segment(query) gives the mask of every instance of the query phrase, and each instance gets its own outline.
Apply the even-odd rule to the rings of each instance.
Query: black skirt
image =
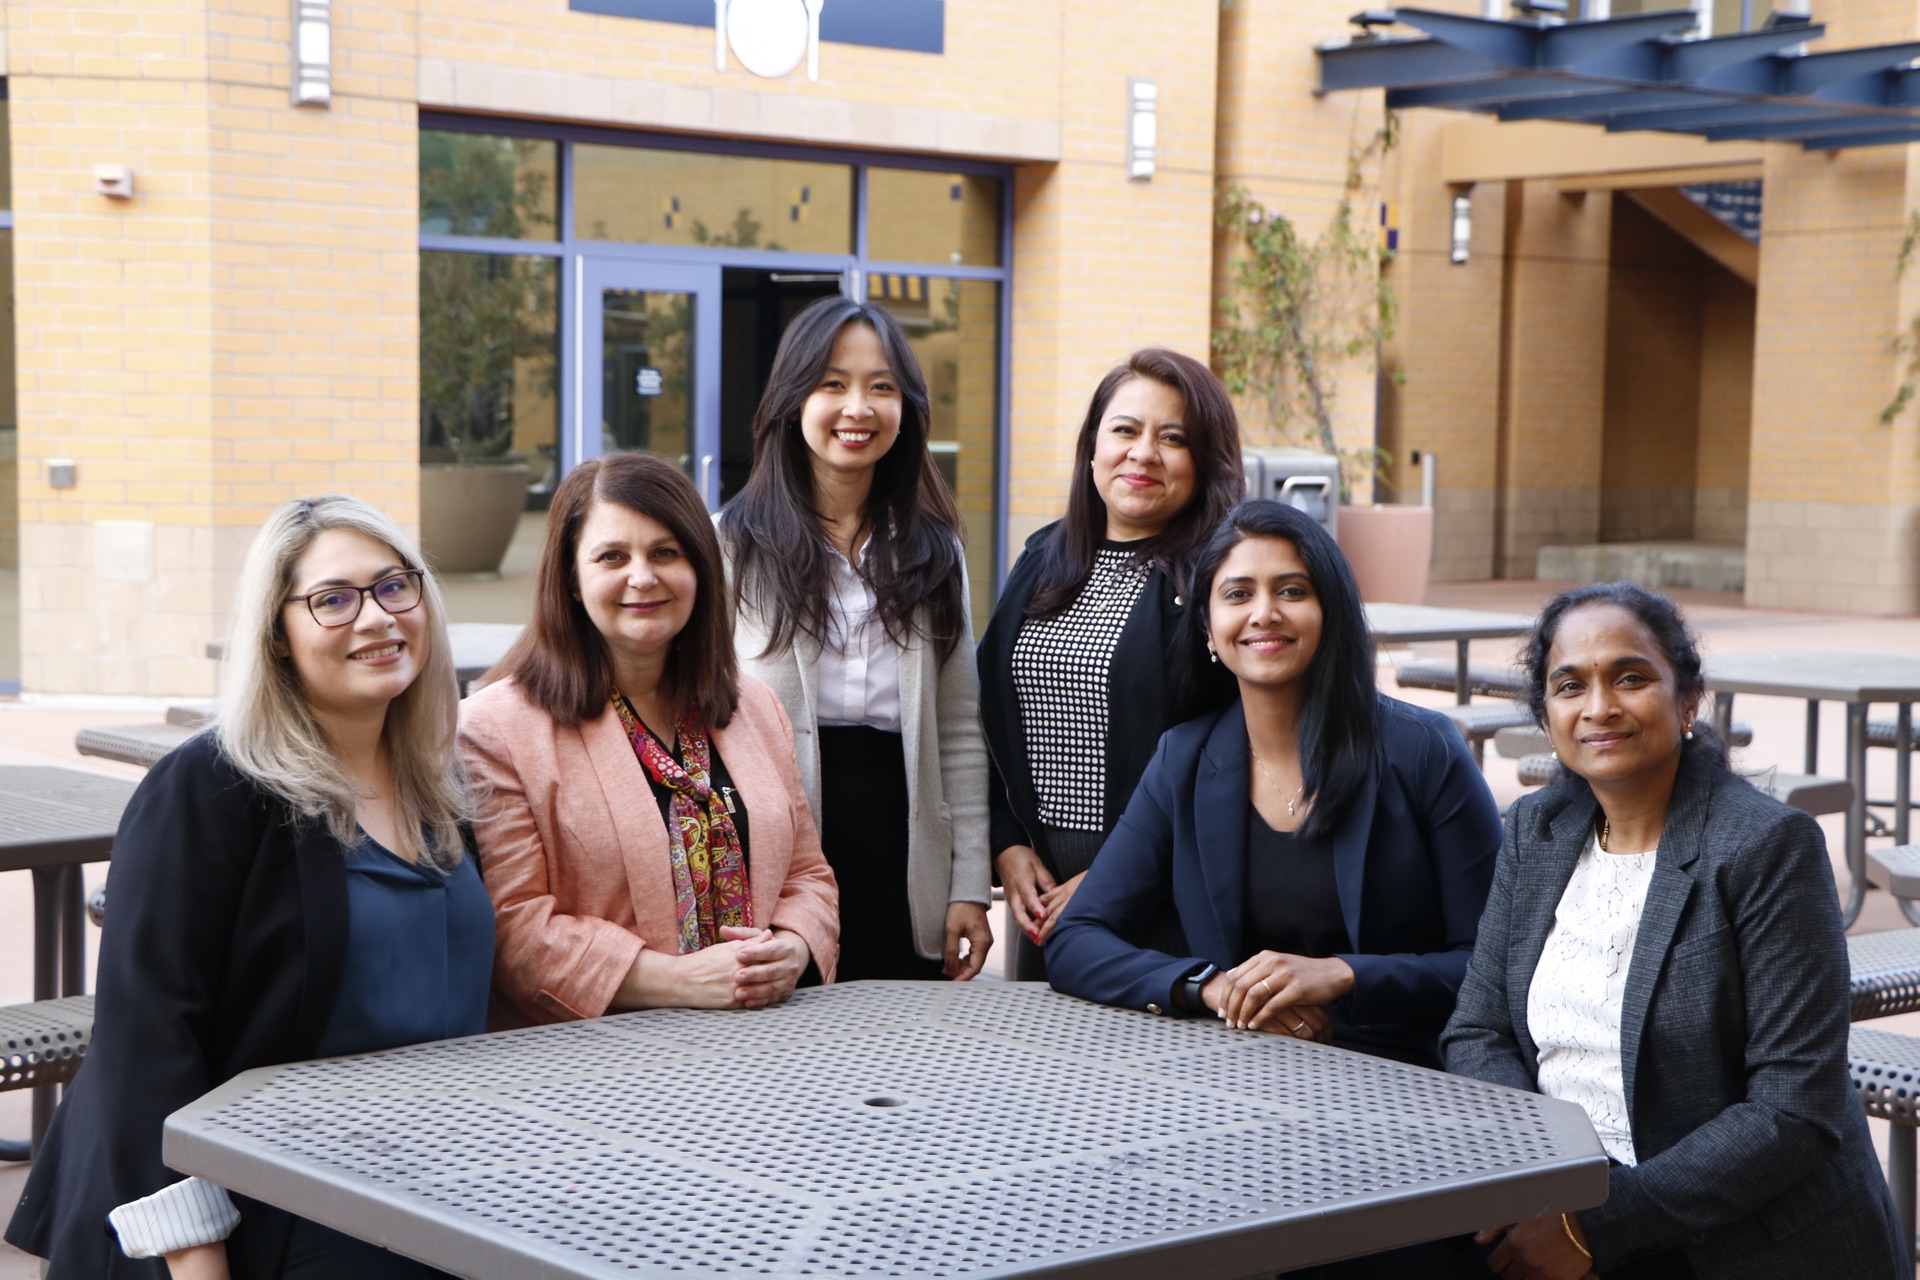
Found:
[[[819,728],[822,849],[839,885],[841,929],[837,980],[943,980],[942,960],[923,958],[915,948],[907,880],[910,827],[903,739],[901,735],[863,726]]]

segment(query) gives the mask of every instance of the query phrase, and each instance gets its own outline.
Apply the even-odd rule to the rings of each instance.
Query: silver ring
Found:
[[[1307,1030],[1308,1025],[1304,1018],[1294,1026],[1293,1033],[1297,1035]]]

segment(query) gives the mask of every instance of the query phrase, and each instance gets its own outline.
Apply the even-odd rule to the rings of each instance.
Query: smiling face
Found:
[[[616,665],[657,662],[690,619],[699,590],[698,575],[677,539],[661,521],[614,502],[595,501],[582,522],[575,555],[575,582],[579,597],[594,625],[612,650]]]
[[[304,599],[294,598],[281,606],[285,648],[309,705],[322,715],[357,717],[384,706],[405,691],[417,677],[427,657],[430,642],[428,607],[424,601],[403,612],[388,613],[372,593],[362,600],[357,618],[349,625],[321,627]],[[358,587],[370,586],[408,567],[390,546],[357,531],[332,528],[317,535],[294,564],[286,597],[303,597],[337,586],[343,599]]]
[[[817,481],[823,471],[839,473],[868,473],[899,439],[903,400],[897,379],[876,331],[864,323],[850,322],[841,329],[831,348],[827,367],[801,409],[801,430],[810,451]]]
[[[1615,605],[1595,604],[1574,609],[1562,616],[1547,658],[1546,695],[1547,729],[1555,752],[1566,767],[1598,787],[1667,777],[1676,768],[1686,730],[1691,726],[1692,708],[1683,711],[1674,673],[1652,631],[1630,611]]]
[[[1322,607],[1304,563],[1291,542],[1275,538],[1246,538],[1232,548],[1215,574],[1209,600],[1209,640],[1220,659],[1245,687],[1280,688],[1294,683],[1304,675],[1320,644],[1324,622]]]
[[[1107,508],[1107,538],[1117,540],[1135,540],[1155,536],[1184,509],[1195,491],[1195,467],[1183,421],[1187,409],[1179,390],[1150,378],[1133,377],[1116,388],[1104,411],[1093,446],[1092,466],[1095,488]]]

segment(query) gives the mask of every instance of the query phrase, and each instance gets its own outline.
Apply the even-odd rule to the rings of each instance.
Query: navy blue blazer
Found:
[[[1356,975],[1353,992],[1332,1008],[1336,1041],[1438,1066],[1437,1037],[1450,1015],[1474,945],[1501,838],[1500,818],[1491,795],[1453,723],[1435,712],[1380,695],[1375,710],[1378,765],[1332,833],[1337,891],[1352,951],[1342,956]],[[1050,982],[1058,990],[1105,1004],[1170,1012],[1172,986],[1205,961],[1228,969],[1250,956],[1243,937],[1250,757],[1243,708],[1237,703],[1166,732],[1126,811],[1063,915],[1045,950]],[[1194,954],[1173,956],[1132,945],[1159,904],[1170,897]]]

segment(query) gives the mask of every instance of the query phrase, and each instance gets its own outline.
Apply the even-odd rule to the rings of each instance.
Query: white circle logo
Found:
[[[728,0],[726,26],[729,42],[735,55],[748,71],[763,78],[780,78],[791,72],[807,54],[809,45],[809,13],[803,0]]]

